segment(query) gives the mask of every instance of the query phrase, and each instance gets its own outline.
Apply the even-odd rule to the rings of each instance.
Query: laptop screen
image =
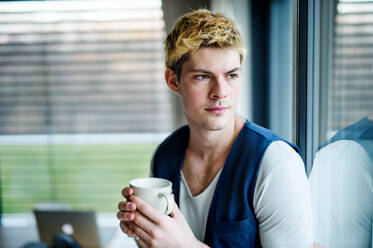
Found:
[[[87,247],[91,248],[102,247],[103,243],[100,237],[98,226],[97,227],[96,215],[94,211],[82,211],[60,210],[34,210],[38,228],[40,240],[44,242],[49,245],[52,245],[53,241],[53,237],[58,233],[62,232],[66,234],[71,235],[82,247]]]

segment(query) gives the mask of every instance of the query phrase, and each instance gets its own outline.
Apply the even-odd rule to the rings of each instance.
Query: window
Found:
[[[120,191],[133,177],[148,176],[151,156],[158,142],[173,129],[172,105],[168,90],[163,81],[163,41],[165,34],[161,1],[154,0],[126,1],[21,1],[0,3],[0,173],[2,213],[28,213],[37,203],[52,201],[67,203],[76,209],[92,209],[102,212],[114,212],[120,199]]]
[[[373,1],[338,0],[340,1],[312,1],[311,8],[313,12],[315,36],[311,42],[314,48],[313,66],[313,80],[309,82],[313,89],[311,93],[315,106],[312,111],[313,119],[311,120],[313,156],[312,170],[310,175],[315,231],[315,241],[324,247],[371,247],[372,243],[373,190],[372,186],[373,178],[373,47]]]
[[[252,120],[256,123],[272,130],[280,136],[296,144],[296,118],[295,114],[296,108],[296,99],[295,95],[297,78],[297,39],[297,21],[298,1],[290,0],[283,1],[249,1],[250,12],[250,44],[248,54],[252,61],[250,68],[252,91],[251,99],[253,108]]]

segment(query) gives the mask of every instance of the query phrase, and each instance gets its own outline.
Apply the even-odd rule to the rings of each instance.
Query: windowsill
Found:
[[[36,226],[36,221],[34,215],[31,213],[23,213],[21,214],[3,214],[1,219],[2,221],[2,226],[5,227],[17,227]],[[114,227],[118,226],[118,221],[116,217],[116,213],[96,213],[98,227]]]

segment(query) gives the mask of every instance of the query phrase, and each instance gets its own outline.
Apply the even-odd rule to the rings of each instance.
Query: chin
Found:
[[[204,125],[204,129],[208,130],[209,131],[218,131],[222,130],[227,126],[219,125]]]
[[[214,116],[206,116],[206,115],[201,118],[201,116],[194,118],[191,116],[185,115],[189,123],[195,126],[199,126],[199,127],[209,131],[219,131],[224,129],[231,124],[231,123],[234,119],[234,115],[230,114],[226,115]]]
[[[231,118],[226,118],[218,119],[220,118],[215,118],[211,120],[208,120],[201,125],[206,129],[210,131],[218,131],[222,130],[228,126],[230,122]]]

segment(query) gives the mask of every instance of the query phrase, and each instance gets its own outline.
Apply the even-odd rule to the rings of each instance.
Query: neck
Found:
[[[190,137],[188,147],[189,151],[204,160],[208,160],[209,158],[217,156],[228,153],[243,125],[244,125],[245,121],[243,118],[236,114],[236,115],[233,119],[226,127],[221,130],[215,131],[210,131],[205,129],[199,128],[194,128],[190,125]]]

